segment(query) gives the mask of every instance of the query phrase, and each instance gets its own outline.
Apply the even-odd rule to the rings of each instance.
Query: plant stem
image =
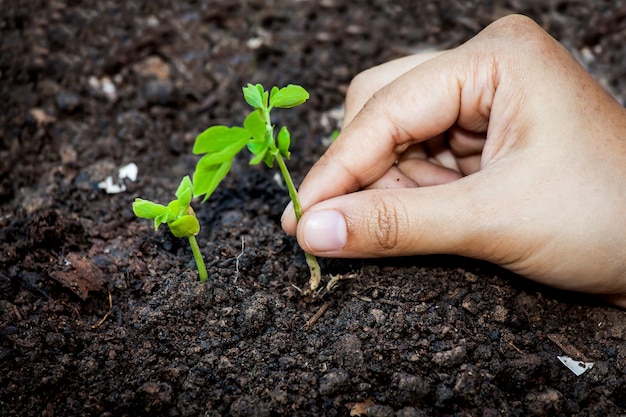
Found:
[[[191,235],[188,238],[192,251],[198,269],[200,281],[203,283],[207,282],[208,277],[205,265],[198,245],[195,236]]]
[[[289,193],[290,198],[293,204],[295,215],[298,222],[302,215],[302,208],[298,196],[297,191],[287,167],[280,153],[276,152],[274,155],[284,179]],[[309,283],[310,291],[313,292],[318,288],[321,281],[321,270],[318,262],[315,256],[305,251],[305,258],[310,270],[311,277]]]

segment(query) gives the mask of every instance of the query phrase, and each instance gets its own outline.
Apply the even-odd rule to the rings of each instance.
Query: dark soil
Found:
[[[192,172],[197,158],[189,152],[196,134],[212,124],[239,124],[247,111],[240,92],[246,82],[282,85],[298,82],[313,94],[308,104],[277,114],[294,136],[292,171],[297,182],[325,149],[324,140],[336,127],[335,112],[353,75],[372,65],[419,50],[458,45],[496,18],[514,11],[529,14],[566,45],[623,104],[626,97],[626,4],[615,1],[339,1],[250,1],[1,0],[0,15],[0,416],[139,415],[195,416],[362,415],[375,416],[618,415],[626,413],[626,314],[591,298],[546,289],[487,264],[444,256],[378,260],[323,260],[324,275],[349,277],[317,302],[307,303],[293,286],[306,286],[308,270],[296,242],[280,229],[280,216],[288,198],[268,168],[248,168],[247,157],[238,158],[230,175],[206,205],[195,204],[202,226],[198,240],[208,263],[209,283],[200,284],[187,242],[134,217],[130,205],[136,196],[168,202],[182,177]],[[139,166],[139,177],[121,194],[106,194],[97,184],[131,161]],[[559,354],[596,363],[592,369],[578,377],[556,360]],[[322,306],[329,307],[314,324],[308,322]]]

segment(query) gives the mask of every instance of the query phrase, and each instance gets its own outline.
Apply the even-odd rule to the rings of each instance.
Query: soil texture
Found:
[[[275,112],[279,123],[289,125],[293,138],[291,169],[297,183],[324,151],[341,118],[339,110],[351,79],[360,71],[393,58],[428,49],[455,47],[497,18],[513,12],[528,14],[561,41],[622,104],[626,98],[626,4],[620,1],[512,0],[429,1],[161,0],[0,0],[0,416],[199,416],[579,416],[626,415],[626,314],[590,297],[549,290],[486,263],[446,256],[374,260],[321,260],[324,277],[342,277],[334,290],[308,304],[295,287],[306,286],[308,269],[296,241],[280,229],[280,217],[289,197],[273,171],[261,166],[249,168],[247,156],[238,157],[230,174],[207,204],[194,203],[202,228],[197,238],[207,263],[209,283],[200,284],[187,241],[134,216],[130,205],[136,196],[167,203],[183,175],[192,174],[197,157],[190,153],[196,135],[212,124],[238,125],[247,112],[240,88],[248,82],[269,85],[301,84],[311,92],[311,100],[292,111]],[[563,365],[557,355],[595,364],[578,377]],[[133,162],[139,167],[137,181],[119,180],[119,169]],[[98,186],[108,177],[125,191],[111,195]]]

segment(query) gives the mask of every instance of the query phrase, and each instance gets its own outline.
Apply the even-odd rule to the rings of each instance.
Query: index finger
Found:
[[[313,167],[300,186],[299,195],[303,211],[318,202],[355,191],[371,184],[388,172],[403,151],[413,144],[427,140],[445,132],[454,124],[470,132],[485,132],[488,123],[500,75],[504,72],[509,79],[523,78],[518,64],[506,61],[507,53],[511,55],[508,37],[498,35],[498,29],[509,28],[520,19],[508,22],[501,18],[500,23],[491,24],[494,30],[487,29],[473,39],[456,49],[445,52],[415,67],[384,86],[371,96],[350,122],[346,125],[337,139]],[[284,230],[294,234],[296,227],[295,215],[290,210],[286,210],[282,219]],[[514,94],[509,91],[511,97],[503,98],[503,111],[508,114],[502,118],[510,121],[519,109],[509,105]],[[527,29],[528,18],[524,20],[518,32]]]
[[[351,84],[345,99],[345,110],[343,120],[343,126],[348,125],[360,111],[368,100],[378,91],[405,73],[431,59],[440,55],[446,51],[427,51],[407,56],[390,61],[363,71],[354,78]]]
[[[459,62],[455,55],[444,53],[402,75],[376,92],[344,128],[336,140],[310,171],[300,186],[299,194],[303,210],[318,202],[336,196],[353,192],[374,182],[390,169],[403,151],[411,145],[428,139],[446,131],[459,119],[462,81],[467,65]],[[286,218],[284,222],[292,221],[295,230],[295,219]],[[480,100],[478,95],[474,100],[474,104]],[[476,108],[473,104],[468,110]]]

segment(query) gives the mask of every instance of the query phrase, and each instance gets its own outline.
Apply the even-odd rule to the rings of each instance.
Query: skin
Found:
[[[282,216],[285,232],[296,235],[303,250],[323,257],[375,257],[441,253],[462,255],[496,263],[520,275],[558,288],[605,295],[610,301],[626,309],[626,110],[607,93],[560,44],[528,18],[515,15],[496,20],[473,39],[453,50],[405,57],[365,71],[353,79],[346,98],[344,128],[337,139],[306,176],[298,192],[305,212],[299,224],[289,207]]]

